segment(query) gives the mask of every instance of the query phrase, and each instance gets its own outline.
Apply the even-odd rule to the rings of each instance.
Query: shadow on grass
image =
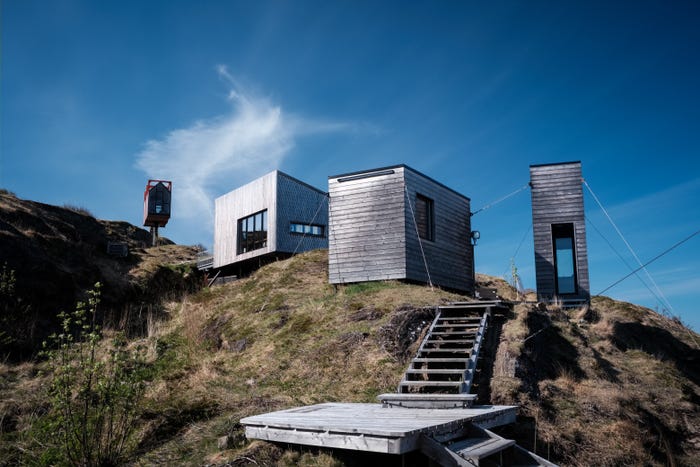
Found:
[[[577,381],[584,377],[585,373],[579,365],[579,351],[562,334],[558,327],[553,325],[549,316],[543,313],[531,312],[526,321],[530,336],[525,343],[516,374],[522,381],[521,391],[529,394],[536,399],[539,398],[538,382],[549,379],[553,380],[565,375]]]
[[[637,322],[614,323],[612,342],[620,351],[635,350],[640,350],[659,360],[671,362],[682,373],[696,385],[700,385],[700,350],[691,347],[678,339],[671,333],[663,329],[656,327],[647,326]]]

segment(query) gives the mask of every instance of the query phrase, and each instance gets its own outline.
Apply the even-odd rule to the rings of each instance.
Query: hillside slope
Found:
[[[149,306],[159,301],[161,292],[173,292],[177,290],[193,290],[194,285],[182,280],[184,271],[167,270],[164,265],[175,265],[194,260],[196,248],[173,245],[167,238],[162,242],[166,245],[156,248],[144,248],[150,240],[149,232],[124,222],[98,220],[83,208],[61,207],[21,199],[4,190],[0,190],[0,272],[13,273],[14,281],[11,294],[1,292],[0,323],[6,333],[0,341],[0,356],[7,353],[32,354],[45,335],[54,328],[56,313],[61,310],[70,310],[97,281],[103,284],[104,313],[111,314],[114,321],[123,322],[131,307]],[[124,258],[107,255],[107,242],[123,242],[129,246],[129,255]],[[158,286],[164,282],[171,282],[165,291]]]
[[[566,312],[556,309],[531,309],[522,305],[516,307],[513,319],[506,323],[494,367],[491,398],[494,403],[513,403],[521,405],[520,423],[508,432],[524,446],[565,465],[696,465],[700,455],[700,363],[699,336],[681,325],[648,309],[602,297],[593,298],[591,308]]]
[[[378,394],[394,390],[427,325],[432,321],[435,305],[465,297],[426,287],[391,281],[333,287],[327,283],[327,252],[321,249],[265,266],[247,278],[170,301],[161,320],[148,326],[148,336],[134,340],[132,345],[147,345],[149,353],[150,376],[146,398],[140,412],[134,465],[365,465],[376,460],[355,452],[324,452],[305,448],[301,450],[246,440],[238,420],[246,416],[289,407],[328,401],[373,402]],[[521,404],[519,423],[503,432],[541,455],[564,465],[693,465],[700,456],[700,421],[697,334],[647,309],[603,298],[595,300],[591,309],[570,311],[535,309],[521,304],[499,325],[487,397],[491,402]],[[44,403],[40,390],[46,377],[36,373],[43,365],[26,363],[19,366],[0,364],[0,457],[10,464],[35,462],[42,452],[32,437],[32,424]],[[513,293],[502,280],[482,277],[504,294]],[[383,466],[399,460],[382,458]]]
[[[267,266],[248,278],[220,288],[205,290],[174,306],[177,318],[167,324],[158,338],[161,362],[171,361],[172,372],[162,375],[168,382],[152,394],[154,406],[186,402],[195,406],[180,423],[172,438],[143,447],[143,464],[165,457],[176,463],[246,463],[245,458],[261,462],[300,462],[295,451],[283,452],[273,445],[247,442],[237,421],[244,416],[288,407],[327,401],[374,402],[377,394],[394,391],[409,358],[413,355],[433,314],[431,306],[464,297],[425,287],[391,281],[334,287],[327,284],[326,251],[315,251]],[[522,406],[519,424],[506,430],[518,442],[563,465],[692,465],[700,456],[700,396],[697,334],[647,309],[603,298],[594,300],[591,310],[548,310],[519,305],[502,327],[490,385],[490,403],[515,403]],[[154,411],[150,433],[162,433],[163,412]],[[352,465],[356,458],[336,453],[334,462]],[[213,440],[225,436],[224,450],[214,454]],[[502,280],[490,279],[504,293],[513,293]]]

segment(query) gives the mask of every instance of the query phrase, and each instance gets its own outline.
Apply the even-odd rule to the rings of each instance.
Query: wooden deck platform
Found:
[[[477,406],[466,409],[440,409],[386,408],[380,404],[340,403],[325,403],[264,414],[244,418],[240,421],[245,427],[247,437],[269,441],[393,454],[402,454],[419,449],[419,439],[423,434],[442,442],[457,438],[463,434],[465,427],[472,423],[486,429],[515,422],[516,406]]]

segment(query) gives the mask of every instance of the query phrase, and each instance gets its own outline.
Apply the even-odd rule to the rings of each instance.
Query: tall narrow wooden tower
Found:
[[[550,300],[555,297],[565,300],[589,300],[590,296],[581,167],[580,161],[554,164],[532,165],[530,171],[537,294],[539,300]]]

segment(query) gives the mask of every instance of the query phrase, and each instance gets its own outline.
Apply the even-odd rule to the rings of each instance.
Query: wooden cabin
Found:
[[[470,199],[405,165],[351,173],[329,177],[329,279],[332,284],[394,279],[420,282],[469,293],[474,291],[473,247],[471,241]]]
[[[578,161],[554,164],[530,165],[530,174],[537,292],[539,300],[550,300],[556,297],[566,301],[589,300],[590,294],[582,182],[581,162]]]
[[[276,170],[220,197],[215,200],[215,222],[213,267],[219,268],[231,265],[248,266],[261,264],[265,260],[288,256],[292,254],[319,248],[327,248],[328,209],[327,194],[280,171]]]
[[[171,200],[172,182],[160,180],[149,180],[144,191],[144,226],[155,227],[164,227],[167,223],[170,217],[171,211]]]

